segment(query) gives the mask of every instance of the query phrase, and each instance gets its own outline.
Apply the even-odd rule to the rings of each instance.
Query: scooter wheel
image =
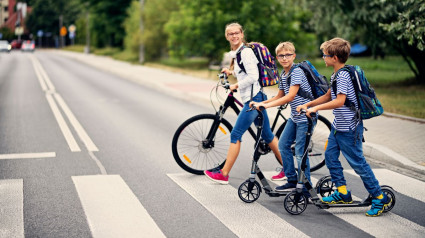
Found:
[[[240,199],[244,202],[247,203],[251,203],[255,201],[259,198],[261,191],[261,189],[260,184],[256,181],[250,181],[248,180],[243,183],[240,186],[238,190],[238,194]]]
[[[390,211],[395,205],[396,201],[395,192],[391,187],[384,185],[381,187],[382,192],[388,196],[388,197],[392,199],[391,203],[389,205],[385,207],[383,211],[384,213]]]
[[[317,193],[324,197],[330,196],[336,188],[335,184],[332,182],[331,177],[330,175],[324,177],[319,180],[316,186],[316,189]]]
[[[298,215],[304,212],[307,206],[308,202],[307,197],[302,193],[297,193],[296,191],[292,191],[292,192],[286,195],[284,199],[284,204],[285,210],[289,213],[293,215]]]

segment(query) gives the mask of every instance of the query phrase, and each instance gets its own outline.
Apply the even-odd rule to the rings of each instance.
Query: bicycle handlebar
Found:
[[[221,85],[222,86],[226,89],[230,89],[230,84],[228,80],[228,75],[225,73],[223,72],[217,75],[219,77],[219,81]],[[233,92],[237,92],[237,90],[233,90]]]
[[[301,112],[300,110],[299,115],[304,114],[306,114],[307,111],[303,109],[301,109]],[[318,115],[314,112],[310,112],[310,116],[312,117],[316,117]]]

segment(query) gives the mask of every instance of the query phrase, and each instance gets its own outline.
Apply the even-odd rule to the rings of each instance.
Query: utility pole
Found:
[[[145,60],[145,56],[144,45],[140,38],[140,40],[139,44],[139,63],[143,64]],[[143,35],[143,31],[144,29],[143,24],[143,20],[142,13],[144,9],[144,0],[140,0],[140,14],[141,12],[140,19],[140,37]]]
[[[86,6],[86,45],[84,49],[84,53],[87,54],[91,53],[90,52],[90,37],[89,20],[89,6],[87,1]]]
[[[63,17],[62,13],[59,17],[59,32],[60,32],[63,26]],[[62,33],[59,33],[60,39],[60,48],[63,48],[64,44],[64,37],[60,34]]]

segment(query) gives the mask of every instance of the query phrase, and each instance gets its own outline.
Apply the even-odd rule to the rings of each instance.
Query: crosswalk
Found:
[[[280,211],[271,210],[258,201],[251,204],[244,203],[238,197],[237,187],[229,185],[218,185],[203,177],[186,173],[171,173],[166,176],[203,207],[238,237],[282,237],[282,233],[287,237],[308,237],[313,235],[307,229],[294,223],[294,219],[299,219],[303,217],[313,218],[319,220],[330,216],[335,217],[371,236],[378,237],[424,237],[425,229],[424,225],[411,220],[405,215],[394,209],[378,218],[370,218],[363,215],[367,208],[348,208],[321,210],[313,214],[308,210],[299,216],[293,216],[286,213],[282,205]],[[120,175],[89,175],[70,177],[82,206],[92,237],[162,237],[166,236],[161,228],[155,221]],[[25,237],[24,210],[24,183],[23,179],[0,180],[0,238],[7,237]],[[417,200],[419,208],[425,208],[425,198],[424,182],[397,173],[386,169],[375,169],[374,171],[381,184],[387,184],[392,186],[396,192],[396,196]],[[269,178],[277,172],[267,171],[264,175]],[[347,174],[356,176],[353,170],[344,170]],[[396,206],[403,207],[402,199],[397,201]],[[313,174],[312,181],[315,185],[318,179]],[[360,198],[353,196],[353,199],[361,200]],[[282,184],[284,182],[278,182],[274,185]]]

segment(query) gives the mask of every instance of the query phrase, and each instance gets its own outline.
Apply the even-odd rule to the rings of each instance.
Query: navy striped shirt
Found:
[[[331,77],[331,86],[335,80],[337,93],[333,92],[333,87],[331,87],[331,96],[332,100],[336,100],[336,95],[341,93],[346,95],[349,100],[355,104],[356,108],[358,108],[358,105],[356,97],[355,92],[349,73],[346,71],[340,71],[336,79],[334,73]],[[346,132],[350,130],[354,131],[356,126],[358,122],[355,118],[355,112],[354,112],[344,105],[343,106],[335,109],[333,111],[335,118],[333,122],[332,126],[338,131]]]
[[[304,73],[303,70],[298,67],[299,68],[296,68],[292,71],[290,81],[290,85],[287,85],[287,81],[288,75],[286,75],[282,74],[280,81],[279,88],[279,90],[284,90],[286,96],[289,92],[289,90],[290,86],[299,85],[301,90],[302,88],[305,92],[309,92],[311,94],[312,94],[310,86]],[[310,100],[300,96],[297,94],[292,102],[289,103],[291,108],[291,116],[292,120],[296,123],[305,122],[307,122],[307,119],[305,115],[297,115],[299,114],[296,110],[297,106],[299,106],[307,103],[311,101]]]

